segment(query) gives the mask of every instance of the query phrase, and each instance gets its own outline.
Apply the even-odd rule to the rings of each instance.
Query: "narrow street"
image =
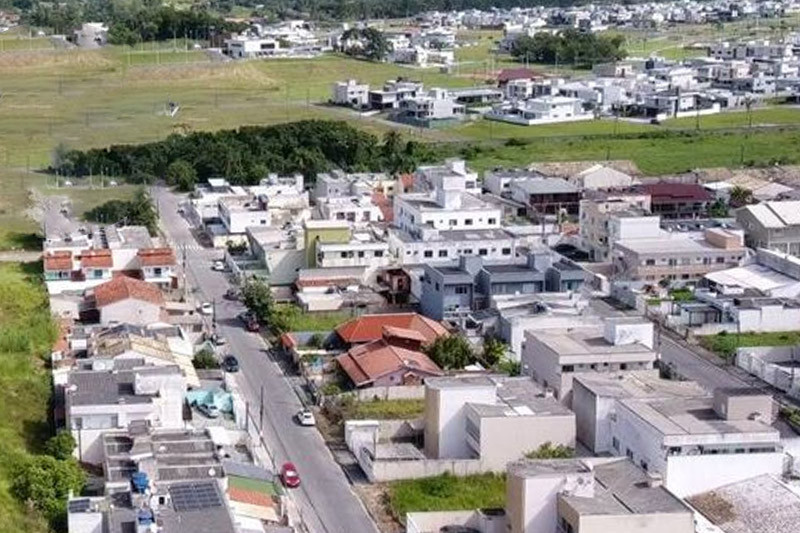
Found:
[[[261,427],[264,441],[277,467],[289,460],[295,464],[302,480],[301,488],[290,491],[304,523],[312,533],[377,533],[377,528],[359,499],[352,490],[346,477],[315,428],[303,427],[295,423],[294,416],[303,406],[279,365],[270,358],[267,344],[260,335],[245,331],[236,316],[243,310],[242,304],[222,298],[229,285],[225,274],[211,270],[211,261],[221,257],[221,251],[199,248],[187,223],[178,212],[180,197],[163,188],[153,187],[152,194],[158,206],[163,230],[175,249],[179,262],[186,253],[186,281],[197,301],[215,302],[218,331],[228,340],[228,350],[239,359],[240,367],[237,382],[254,420],[262,419]]]

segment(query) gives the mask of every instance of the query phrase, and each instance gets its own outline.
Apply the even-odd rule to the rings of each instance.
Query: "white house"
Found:
[[[339,105],[350,106],[355,108],[359,108],[367,106],[369,101],[369,84],[360,83],[356,80],[352,79],[347,79],[349,80],[336,82],[333,87],[332,103]]]
[[[484,116],[488,119],[523,125],[532,125],[587,120],[594,119],[594,113],[583,111],[583,104],[580,99],[560,96],[544,96],[523,101],[507,103],[498,105]]]

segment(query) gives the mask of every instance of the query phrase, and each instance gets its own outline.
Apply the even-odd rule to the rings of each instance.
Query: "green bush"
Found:
[[[66,430],[62,430],[48,440],[45,444],[44,450],[46,454],[60,460],[67,460],[71,458],[77,443],[71,433]]]
[[[574,451],[572,448],[562,445],[554,445],[548,441],[543,444],[537,449],[525,454],[525,457],[529,459],[561,459],[574,457]]]
[[[219,368],[219,363],[215,355],[212,350],[208,348],[204,348],[195,354],[192,362],[194,367],[197,369],[214,369]]]
[[[50,523],[54,525],[63,523],[66,512],[66,502],[69,494],[80,494],[85,484],[85,474],[74,459],[60,460],[48,455],[41,455],[28,458],[17,465],[12,479],[11,488],[12,492],[19,500],[30,504],[43,513]]]

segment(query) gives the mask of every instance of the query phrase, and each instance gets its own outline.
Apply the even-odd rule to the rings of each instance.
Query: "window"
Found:
[[[435,283],[435,290],[438,291],[440,290],[440,285],[437,281],[437,283]]]
[[[574,365],[563,365],[562,368],[562,373],[569,373],[574,372]]]
[[[425,250],[424,253],[424,257],[429,258],[433,257],[433,251],[431,250]]]
[[[384,252],[382,251],[384,250],[376,250],[374,253],[374,257],[383,257]]]
[[[654,266],[655,264],[655,259],[648,259],[645,261],[645,265],[650,266]]]
[[[161,277],[162,275],[162,268],[160,267],[155,267],[153,270],[153,275],[156,277]]]
[[[677,260],[673,258],[669,258],[671,259],[668,259],[668,265],[672,267],[677,266]]]
[[[358,256],[359,258],[363,258],[365,256],[365,252],[363,251],[358,251]]]
[[[641,459],[640,464],[642,469],[646,472],[648,471],[648,464],[646,461],[642,460]]]
[[[99,269],[94,269],[92,273],[92,277],[96,279],[102,278],[103,276],[103,270]]]
[[[468,218],[464,220],[464,224],[467,226],[469,226],[473,225],[473,220]]]
[[[463,255],[471,255],[473,254],[473,250],[471,249],[465,249],[461,250],[461,252]]]
[[[347,252],[341,252],[340,254],[341,258],[347,258],[348,254]]]
[[[456,226],[457,224],[457,220],[455,219],[450,219],[449,221],[449,225],[452,226]]]
[[[467,287],[462,285],[463,286],[456,286],[455,289],[455,293],[463,295],[468,293],[468,289]]]
[[[481,256],[485,256],[488,254],[488,250],[484,248],[482,248],[478,250],[478,254]]]
[[[496,223],[496,219],[494,218],[489,218],[487,222],[488,222],[489,225],[495,225]]]
[[[716,257],[716,262],[717,264],[721,264],[725,262],[725,258],[721,256],[720,257]]]
[[[632,450],[630,448],[626,448],[626,455],[629,459],[633,459],[634,455]]]
[[[448,255],[448,251],[444,249],[438,251],[438,257],[442,258],[446,258]]]
[[[612,446],[615,450],[619,451],[619,441],[616,437],[612,437]]]
[[[511,253],[511,248],[506,247],[501,250],[502,255],[510,255]]]

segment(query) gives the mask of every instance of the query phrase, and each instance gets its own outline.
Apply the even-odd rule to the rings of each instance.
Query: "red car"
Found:
[[[298,473],[293,463],[288,462],[283,465],[281,469],[280,476],[282,483],[288,488],[297,488],[300,484],[300,478]]]

